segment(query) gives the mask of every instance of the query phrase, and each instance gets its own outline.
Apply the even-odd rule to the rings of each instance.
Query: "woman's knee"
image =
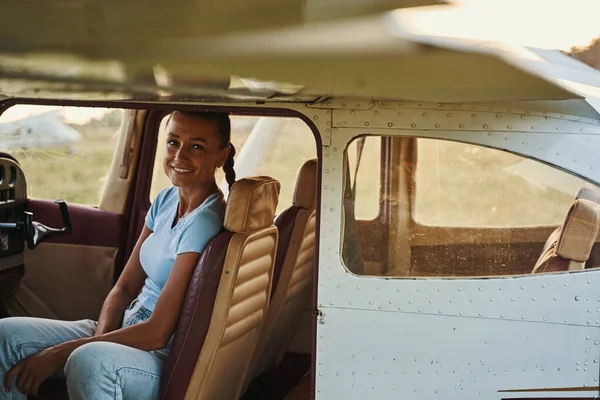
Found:
[[[22,334],[26,332],[27,327],[26,324],[27,318],[13,317],[6,318],[0,319],[0,343],[3,343],[15,340],[22,336]]]
[[[0,370],[3,370],[12,366],[9,364],[16,363],[15,357],[20,358],[18,354],[22,346],[24,338],[26,338],[27,329],[26,318],[4,318],[0,320]]]
[[[133,391],[143,393],[147,391],[148,398],[154,398],[153,393],[157,393],[160,377],[160,372],[154,364],[156,363],[149,353],[118,344],[107,342],[92,342],[84,345],[75,350],[67,360],[64,371],[67,378],[67,382],[70,398],[74,399],[91,398],[101,398],[110,393]]]
[[[110,364],[112,363],[110,359],[110,348],[112,343],[104,342],[93,342],[81,346],[71,353],[67,360],[64,370],[67,377],[72,374],[89,373],[98,373],[104,370],[110,370]]]
[[[114,370],[112,367],[113,363],[111,359],[110,343],[102,342],[92,342],[79,347],[68,358],[64,368],[64,373],[67,379],[67,384],[70,398],[76,399],[93,398],[104,398],[97,393],[100,387],[105,391],[113,391],[112,382],[114,382]]]

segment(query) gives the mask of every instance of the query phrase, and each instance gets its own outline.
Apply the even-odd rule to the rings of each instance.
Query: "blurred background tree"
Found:
[[[570,49],[571,55],[583,62],[595,68],[600,70],[600,37],[596,37],[588,46],[584,47],[574,47]]]

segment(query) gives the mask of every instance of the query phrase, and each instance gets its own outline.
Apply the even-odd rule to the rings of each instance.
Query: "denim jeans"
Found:
[[[92,342],[79,347],[69,356],[63,371],[58,371],[50,378],[55,379],[66,379],[70,400],[147,399],[158,399],[163,365],[170,351],[170,343],[165,349],[149,352],[110,342]],[[24,317],[0,318],[0,400],[26,400],[27,397],[20,392],[13,383],[12,389],[8,394],[4,389],[4,377],[8,370],[22,359],[42,350],[67,341],[93,336],[97,323],[91,320],[63,321]],[[130,326],[147,320],[152,313],[135,300],[125,311],[122,327]]]

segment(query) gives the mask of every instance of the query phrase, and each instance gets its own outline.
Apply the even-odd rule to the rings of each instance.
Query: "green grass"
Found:
[[[429,139],[418,139],[418,146],[416,180],[415,219],[421,223],[437,226],[486,226],[507,227],[557,225],[563,221],[578,189],[582,180],[551,167],[506,152],[466,144]],[[517,174],[510,168],[519,167]],[[554,187],[543,182],[554,183]]]
[[[97,205],[104,185],[105,178],[111,163],[117,138],[115,134],[119,127],[101,127],[87,128],[77,126],[77,130],[82,134],[81,142],[71,149],[67,148],[36,149],[18,150],[11,152],[19,161],[27,179],[28,198],[54,199],[62,198],[71,203]]]

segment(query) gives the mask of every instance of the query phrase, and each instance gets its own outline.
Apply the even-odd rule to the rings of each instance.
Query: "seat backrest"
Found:
[[[575,200],[580,199],[584,199],[589,200],[595,203],[600,203],[600,190],[595,186],[585,182],[578,190],[575,197]],[[538,261],[542,259],[550,251],[552,246],[556,246],[559,238],[562,227],[559,226],[550,234],[543,247],[541,254],[542,255]],[[595,259],[600,258],[600,254],[596,254],[600,248],[596,247],[596,249],[593,248],[590,255],[590,261],[594,265],[600,264]]]
[[[579,189],[576,195],[576,199],[584,199],[589,200],[596,203],[600,203],[600,190],[595,186],[588,183],[584,183]]]
[[[269,177],[255,177],[238,180],[232,187],[227,204],[223,231],[211,240],[201,257],[190,281],[169,357],[166,364],[161,384],[161,399],[212,399],[234,400],[239,398],[248,369],[268,308],[278,237],[278,230],[273,224],[280,188],[279,182]]]
[[[266,319],[253,359],[247,381],[256,377],[271,366],[280,362],[291,340],[301,316],[305,304],[313,289],[315,239],[315,214],[317,183],[317,159],[306,161],[298,173],[292,206],[280,214],[275,223],[281,234],[277,252],[271,301]]]
[[[551,234],[540,257],[536,263],[532,273],[552,272],[584,269],[585,263],[588,259],[599,232],[600,224],[600,204],[583,198],[578,198],[573,203],[562,226]]]

